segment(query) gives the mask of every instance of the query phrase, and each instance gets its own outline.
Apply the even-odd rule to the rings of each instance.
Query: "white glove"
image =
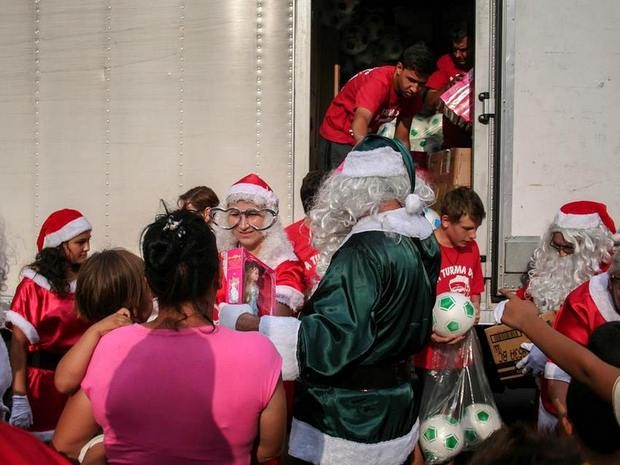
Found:
[[[499,324],[502,324],[502,319],[503,315],[506,305],[508,302],[508,300],[503,300],[496,305],[493,311],[495,322]]]
[[[12,395],[12,407],[9,422],[11,425],[23,428],[29,428],[33,422],[33,417],[31,408],[28,399],[27,395]]]
[[[516,364],[516,368],[525,374],[531,372],[532,376],[536,377],[540,375],[544,372],[545,365],[547,361],[547,356],[532,343],[522,343],[520,347],[530,352],[529,354],[522,359]]]
[[[219,324],[234,330],[236,328],[236,324],[237,320],[241,314],[246,313],[252,314],[252,308],[247,304],[232,304],[222,303],[219,307]]]

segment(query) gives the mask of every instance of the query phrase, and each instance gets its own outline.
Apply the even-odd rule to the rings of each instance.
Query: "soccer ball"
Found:
[[[425,207],[423,211],[423,214],[426,219],[430,222],[433,228],[433,229],[437,229],[441,224],[441,220],[439,216],[436,211],[430,208],[426,207]]]
[[[461,294],[453,292],[446,292],[437,296],[435,304],[433,308],[433,331],[441,336],[459,336],[464,334],[474,325],[476,312],[474,307],[469,298]]]
[[[435,462],[442,462],[456,455],[463,449],[465,441],[464,440],[462,427],[456,419],[450,416],[440,414],[433,416],[422,422],[420,429],[420,444],[427,460]]]
[[[481,403],[475,403],[470,405],[465,409],[462,420],[461,420],[467,445],[475,445],[489,437],[495,431],[501,427],[501,421],[499,413],[492,405]]]

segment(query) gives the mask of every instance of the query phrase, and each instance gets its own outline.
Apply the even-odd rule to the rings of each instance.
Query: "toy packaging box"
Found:
[[[248,304],[252,309],[252,313],[259,316],[270,315],[274,313],[276,304],[275,295],[275,272],[244,248],[235,248],[223,253],[223,270],[226,277],[226,302],[233,304]]]

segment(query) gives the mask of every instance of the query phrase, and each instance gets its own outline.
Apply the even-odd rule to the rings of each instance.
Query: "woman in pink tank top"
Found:
[[[142,246],[146,279],[159,304],[159,316],[150,322],[125,326],[103,336],[94,352],[80,389],[69,402],[59,423],[53,445],[69,457],[77,457],[81,448],[101,426],[103,430],[107,462],[111,465],[218,464],[247,465],[254,459],[261,463],[279,455],[285,432],[285,400],[280,376],[281,360],[272,343],[258,333],[235,332],[213,324],[211,315],[216,290],[219,284],[218,255],[213,233],[200,217],[188,211],[178,211],[159,218],[145,229]]]

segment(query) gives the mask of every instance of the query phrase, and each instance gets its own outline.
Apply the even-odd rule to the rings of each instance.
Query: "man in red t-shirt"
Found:
[[[436,289],[436,295],[446,292],[457,292],[469,297],[476,309],[476,322],[479,318],[481,295],[484,289],[484,283],[479,250],[475,240],[477,230],[486,214],[481,199],[470,187],[459,187],[446,194],[442,203],[440,213],[441,224],[435,231],[435,236],[440,244],[441,254],[441,264]],[[415,366],[427,370],[438,370],[444,368],[457,368],[445,366],[445,361],[438,350],[442,344],[459,342],[464,336],[454,337],[443,337],[433,333],[430,341],[422,351],[415,356]]]
[[[338,166],[353,147],[369,133],[376,133],[380,125],[397,117],[395,136],[409,147],[409,132],[413,116],[423,107],[420,93],[434,67],[434,57],[429,48],[423,43],[417,43],[404,51],[401,61],[395,66],[384,66],[361,71],[348,81],[337,96],[331,102],[325,114],[320,128],[322,168],[327,171]]]
[[[441,95],[457,80],[463,77],[473,67],[473,43],[470,39],[471,35],[467,23],[457,23],[451,29],[449,33],[452,48],[452,52],[441,56],[437,62],[437,70],[431,74],[426,83],[427,91],[424,104],[430,110],[437,111]],[[471,132],[461,128],[452,123],[448,118],[444,117],[442,124],[444,136],[444,147],[448,148],[455,147],[472,147]]]
[[[305,292],[306,296],[311,294],[319,280],[316,270],[316,266],[318,255],[318,251],[312,246],[309,227],[310,219],[308,215],[314,203],[314,198],[321,184],[324,174],[322,171],[316,170],[308,173],[303,179],[300,194],[305,214],[304,218],[286,227],[285,231],[297,257],[302,262],[304,269]]]

